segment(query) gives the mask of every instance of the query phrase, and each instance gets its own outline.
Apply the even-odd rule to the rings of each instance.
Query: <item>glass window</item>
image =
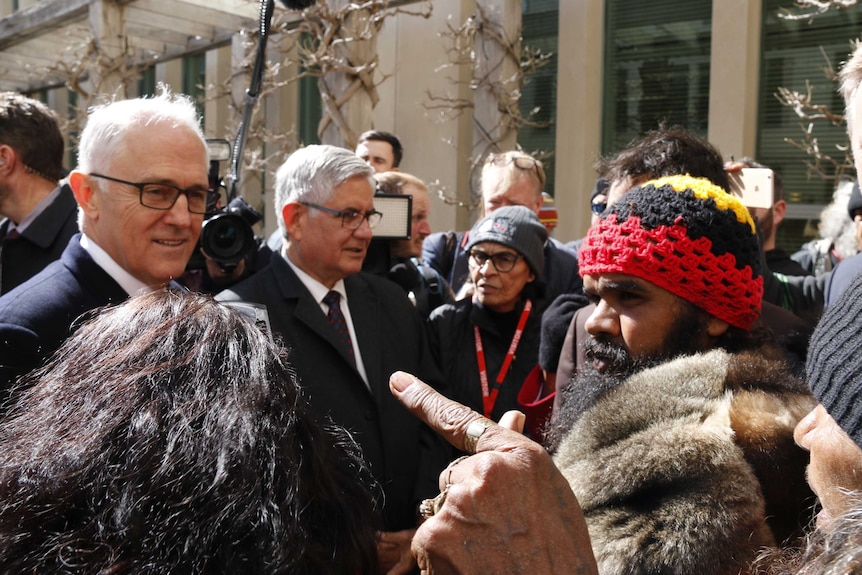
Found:
[[[137,86],[139,96],[150,96],[155,95],[156,86],[155,73],[155,65],[142,70],[138,79]]]
[[[189,55],[183,57],[182,83],[182,92],[190,97],[194,100],[197,111],[203,121],[205,109],[206,83],[206,62],[205,53],[201,53]]]
[[[301,145],[319,144],[320,140],[317,132],[322,116],[322,102],[318,86],[319,78],[312,76],[307,76],[299,79],[298,92],[298,131]],[[312,34],[304,33],[300,39],[301,44],[307,45],[316,43],[317,39]]]
[[[559,0],[522,0],[522,45],[527,48],[539,50],[543,53],[552,55],[550,61],[530,76],[522,89],[521,99],[519,103],[521,115],[528,117],[535,110],[531,118],[538,126],[524,126],[519,129],[518,142],[522,149],[531,153],[536,152],[540,154],[547,178],[545,189],[547,193],[554,195],[555,171],[554,167],[555,159],[554,155],[556,132],[555,120],[557,83],[557,66],[559,11]]]
[[[835,182],[808,174],[807,153],[787,143],[786,139],[804,140],[803,123],[791,109],[781,104],[775,95],[779,87],[806,93],[806,79],[811,85],[814,102],[829,106],[835,112],[843,111],[843,102],[835,84],[823,73],[829,59],[836,71],[851,51],[850,40],[858,36],[862,15],[859,10],[833,10],[809,20],[794,21],[778,18],[779,8],[794,8],[792,0],[764,0],[758,126],[757,160],[780,173],[784,182],[788,213],[778,231],[777,245],[791,252],[816,235],[816,219],[822,207],[830,202]],[[816,122],[814,128],[821,150],[828,155],[842,157],[844,152],[836,151],[836,145],[846,144],[845,126],[832,126],[827,122]]]
[[[706,138],[708,118],[712,0],[654,0],[648,3],[641,0],[606,0],[606,18],[602,150],[604,154],[613,153],[625,147],[633,140],[663,123],[667,125],[681,125],[696,134]]]

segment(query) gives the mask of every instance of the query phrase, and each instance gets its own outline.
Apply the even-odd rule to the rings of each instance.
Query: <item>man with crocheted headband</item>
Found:
[[[549,430],[548,445],[582,506],[601,573],[662,573],[737,574],[761,548],[796,534],[805,521],[804,502],[809,495],[804,476],[805,454],[792,444],[793,427],[815,403],[803,382],[792,377],[783,363],[781,352],[756,327],[763,291],[755,225],[743,204],[706,179],[672,176],[641,184],[605,211],[591,229],[578,252],[585,292],[596,308],[587,320],[586,362],[564,392]]]

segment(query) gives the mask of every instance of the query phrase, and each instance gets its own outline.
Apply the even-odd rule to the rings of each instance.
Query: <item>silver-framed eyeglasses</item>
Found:
[[[138,188],[140,204],[145,207],[158,210],[170,210],[174,205],[181,194],[186,195],[188,211],[196,214],[206,214],[209,205],[214,205],[217,195],[215,191],[201,188],[191,189],[184,189],[168,184],[160,183],[132,182],[92,172],[90,176]]]
[[[355,230],[361,227],[363,221],[367,220],[370,228],[374,228],[379,223],[383,216],[381,212],[373,210],[364,213],[354,209],[337,210],[308,202],[300,202],[300,204],[341,218],[342,226],[344,228]]]
[[[487,261],[491,261],[494,267],[498,272],[503,273],[509,272],[514,268],[518,261],[523,256],[519,254],[508,252],[498,252],[494,254],[489,254],[480,250],[470,250],[469,255],[470,261],[478,268],[483,267]]]

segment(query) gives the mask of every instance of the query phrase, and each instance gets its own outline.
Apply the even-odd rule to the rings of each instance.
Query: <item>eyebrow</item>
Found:
[[[599,280],[596,284],[596,288],[590,289],[584,284],[583,290],[586,295],[612,291],[627,291],[646,292],[647,288],[640,282],[633,280],[622,280],[618,281],[610,280]]]

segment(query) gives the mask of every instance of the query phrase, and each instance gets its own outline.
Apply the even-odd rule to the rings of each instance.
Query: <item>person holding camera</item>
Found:
[[[159,96],[117,101],[93,110],[80,137],[77,169],[70,173],[69,182],[79,207],[80,234],[71,237],[60,259],[0,299],[0,388],[6,389],[18,376],[38,366],[60,346],[74,328],[75,319],[89,311],[165,285],[181,275],[197,243],[210,194],[207,147],[193,102],[187,96],[173,95],[166,90]]]
[[[422,318],[427,318],[432,311],[441,305],[454,302],[454,295],[447,281],[435,270],[421,261],[423,240],[432,232],[428,221],[430,213],[430,200],[426,186],[418,177],[402,172],[390,171],[377,174],[376,179],[379,191],[385,194],[408,195],[412,196],[411,219],[411,238],[380,240],[387,243],[388,252],[386,276],[404,289]]]

